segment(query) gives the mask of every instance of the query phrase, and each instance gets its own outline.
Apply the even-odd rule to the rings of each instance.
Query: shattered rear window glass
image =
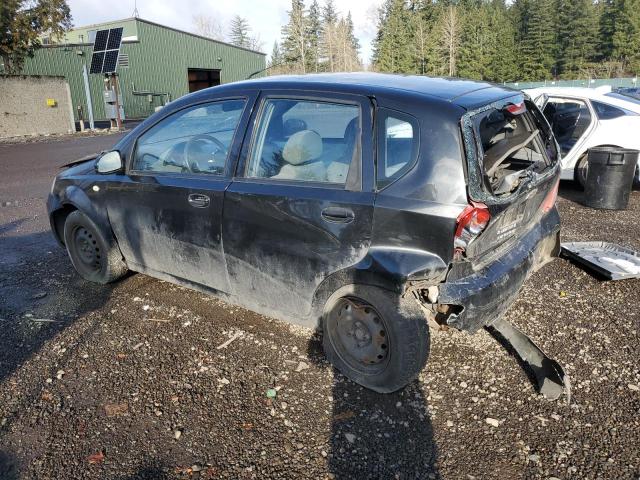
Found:
[[[541,172],[554,164],[557,158],[556,146],[544,120],[530,111],[528,107],[530,104],[521,103],[516,105],[510,104],[501,109],[495,108],[490,109],[475,118],[475,132],[481,147],[481,165],[485,180],[494,195],[507,195],[517,189],[529,172]]]

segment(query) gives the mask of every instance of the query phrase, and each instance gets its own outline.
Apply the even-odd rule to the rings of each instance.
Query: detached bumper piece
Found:
[[[546,399],[555,400],[559,398],[566,392],[568,402],[570,402],[570,383],[568,377],[559,363],[546,355],[529,337],[516,327],[504,319],[499,319],[486,328],[493,334],[498,334],[501,340],[508,343],[523,362],[527,364],[536,380],[538,390]]]
[[[562,244],[562,256],[580,264],[589,270],[609,280],[619,280],[633,278],[640,278],[640,254],[630,249],[615,244],[604,242],[571,242]]]

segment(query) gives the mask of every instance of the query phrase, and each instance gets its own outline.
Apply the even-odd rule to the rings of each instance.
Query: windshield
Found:
[[[556,145],[548,125],[535,105],[521,97],[501,107],[491,108],[475,116],[473,123],[478,146],[481,150],[479,154],[484,183],[494,196],[505,196],[513,192],[528,178],[534,173],[543,172],[559,160]]]

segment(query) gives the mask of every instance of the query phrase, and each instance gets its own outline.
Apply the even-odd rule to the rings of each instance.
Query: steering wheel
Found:
[[[184,153],[184,162],[187,166],[189,170],[193,171],[195,166],[197,170],[196,171],[200,170],[197,160],[198,156],[197,150],[201,149],[208,144],[214,144],[217,148],[211,152],[207,161],[211,161],[216,153],[220,151],[224,153],[226,158],[227,148],[220,140],[209,134],[202,134],[191,137],[186,143]],[[202,154],[200,150],[200,158],[202,158]]]

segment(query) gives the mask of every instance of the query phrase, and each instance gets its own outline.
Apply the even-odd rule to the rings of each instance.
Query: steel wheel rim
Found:
[[[390,346],[388,328],[382,316],[370,305],[353,298],[341,298],[333,307],[329,313],[327,334],[334,350],[349,367],[364,374],[377,374],[385,370],[390,358]]]
[[[96,237],[93,233],[83,226],[77,226],[73,232],[73,242],[75,257],[79,262],[79,266],[84,270],[91,273],[96,273],[100,271],[102,267],[102,253]]]

